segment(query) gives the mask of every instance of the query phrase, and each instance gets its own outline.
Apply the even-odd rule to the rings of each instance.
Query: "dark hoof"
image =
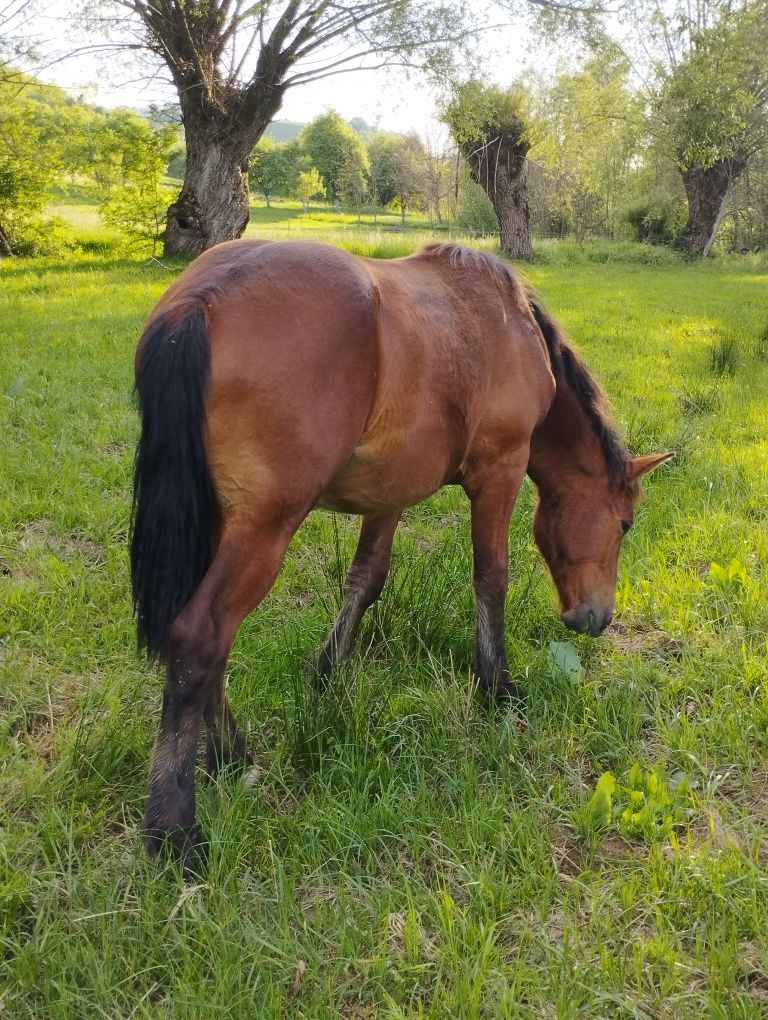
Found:
[[[225,746],[214,740],[208,740],[207,747],[206,778],[211,782],[215,782],[222,770],[230,769],[237,773],[245,772],[254,766],[254,760],[248,752],[244,740],[238,741],[233,745]]]
[[[304,668],[305,674],[312,684],[316,692],[321,693],[327,690],[329,683],[334,671],[333,662],[324,649],[307,659]]]
[[[208,844],[200,828],[196,824],[188,827],[178,827],[166,832],[146,825],[143,830],[143,837],[148,854],[152,857],[159,856],[180,864],[185,875],[189,877],[201,877],[207,872],[209,852]]]
[[[509,676],[497,685],[494,697],[495,701],[498,707],[506,711],[512,711],[520,715],[524,715],[525,709],[525,704],[524,699],[517,684]]]
[[[523,716],[525,712],[525,703],[519,688],[508,671],[504,670],[489,683],[484,683],[481,677],[479,684],[483,705],[488,711],[496,708]]]

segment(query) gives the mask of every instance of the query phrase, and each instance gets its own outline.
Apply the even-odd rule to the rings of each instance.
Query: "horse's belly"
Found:
[[[411,442],[406,446],[389,444],[384,448],[369,443],[357,448],[348,462],[323,492],[317,502],[318,506],[347,513],[368,514],[415,505],[431,495],[448,482],[455,473],[457,457],[444,449],[434,440],[430,443]]]

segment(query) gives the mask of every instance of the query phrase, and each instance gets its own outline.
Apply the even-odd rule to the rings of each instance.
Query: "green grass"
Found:
[[[361,208],[360,213],[347,208],[341,209],[318,203],[309,203],[308,210],[304,211],[302,204],[291,200],[275,199],[268,208],[265,203],[254,200],[251,206],[251,218],[246,236],[259,236],[263,228],[272,229],[279,233],[286,231],[304,233],[310,231],[342,230],[346,231],[364,228],[373,229],[402,230],[401,212],[368,207]],[[435,230],[430,221],[421,213],[406,212],[405,229]]]
[[[147,861],[137,834],[160,695],[158,676],[135,655],[125,548],[136,419],[130,396],[134,344],[148,310],[177,272],[155,261],[88,255],[69,261],[2,262],[0,392],[4,412],[0,451],[0,1008],[9,1018],[175,1017],[434,1018],[762,1018],[768,1009],[768,747],[768,363],[762,353],[768,320],[768,273],[751,262],[685,263],[674,255],[649,265],[646,249],[609,250],[569,251],[552,246],[527,272],[606,385],[634,450],[676,449],[678,458],[652,477],[622,558],[618,621],[600,641],[572,637],[559,625],[551,583],[529,537],[533,490],[526,484],[510,532],[512,567],[508,630],[510,659],[527,692],[527,724],[478,709],[469,677],[473,629],[467,508],[461,494],[448,489],[406,515],[396,541],[392,578],[362,634],[361,650],[323,699],[310,693],[301,664],[322,639],[338,603],[341,576],[355,546],[356,521],[317,512],[298,534],[274,591],[240,632],[229,670],[231,696],[262,771],[250,790],[231,776],[200,790],[199,813],[213,841],[208,879],[185,887],[173,868]],[[669,823],[644,829],[602,809],[593,791],[607,770],[619,780],[618,811],[637,790],[658,782]],[[343,229],[327,231],[361,251],[403,254],[420,236]],[[718,344],[739,350],[733,374],[712,375],[709,356]],[[682,773],[691,787],[684,797],[673,792]]]

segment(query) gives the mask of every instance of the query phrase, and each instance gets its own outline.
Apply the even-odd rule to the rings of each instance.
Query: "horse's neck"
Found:
[[[607,463],[600,441],[590,420],[572,392],[564,381],[558,380],[556,395],[545,419],[532,434],[528,473],[541,492],[556,495],[569,485],[569,478],[574,473],[596,475],[607,472]]]

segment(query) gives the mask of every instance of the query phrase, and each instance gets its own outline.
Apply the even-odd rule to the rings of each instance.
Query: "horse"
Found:
[[[163,850],[193,873],[205,867],[206,842],[195,821],[195,769],[200,729],[207,724],[207,772],[214,777],[224,765],[249,766],[247,746],[225,694],[225,665],[239,625],[272,589],[293,534],[314,507],[363,516],[339,615],[315,661],[315,675],[326,681],[349,654],[361,619],[383,590],[396,528],[404,508],[417,504],[446,485],[461,485],[470,500],[476,621],[474,674],[481,692],[505,702],[516,695],[505,652],[505,600],[508,583],[508,525],[526,472],[539,490],[533,533],[556,586],[565,626],[594,636],[601,633],[613,617],[620,541],[631,526],[641,477],[669,458],[669,452],[632,457],[620,442],[601,389],[538,297],[497,257],[451,244],[430,244],[411,257],[373,260],[316,242],[240,239],[211,248],[182,272],[153,310],[137,347],[134,382],[142,425],[135,465],[131,542],[131,574],[139,647],[167,665],[159,731],[152,755],[148,797],[141,831],[150,854]]]

